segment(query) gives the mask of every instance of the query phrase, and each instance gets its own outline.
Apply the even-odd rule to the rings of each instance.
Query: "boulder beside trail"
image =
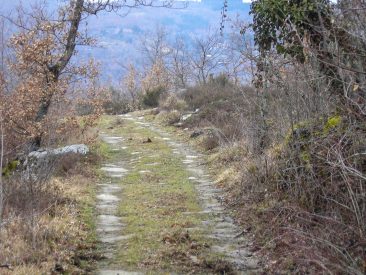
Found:
[[[31,152],[20,161],[21,164],[19,168],[21,172],[23,179],[32,180],[41,180],[49,177],[57,166],[57,162],[65,156],[70,155],[81,155],[79,156],[87,155],[90,151],[87,145],[83,144],[75,144],[53,149],[42,149],[35,151]]]
[[[195,138],[204,134],[204,131],[202,130],[195,130],[191,133],[190,138]]]
[[[61,156],[69,154],[76,154],[85,155],[90,152],[89,151],[89,147],[84,144],[74,144],[76,145],[71,145],[54,149],[42,149],[35,151],[29,153],[27,157],[37,159],[42,159],[48,157]]]

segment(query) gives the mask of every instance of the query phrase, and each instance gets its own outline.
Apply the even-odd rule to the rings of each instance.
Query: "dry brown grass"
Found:
[[[0,274],[47,274],[57,270],[76,274],[82,273],[93,267],[93,258],[98,255],[88,254],[90,250],[94,248],[93,229],[89,219],[87,205],[91,205],[93,184],[97,180],[90,167],[84,162],[69,169],[69,173],[62,176],[52,178],[47,185],[47,191],[36,195],[37,203],[32,210],[28,212],[16,205],[8,203],[5,219],[6,223],[0,232],[0,264],[7,264],[11,266],[12,271],[2,268]],[[81,258],[89,264],[83,266]],[[24,196],[23,201],[28,199]],[[27,201],[26,205],[31,206]]]
[[[208,151],[212,150],[216,148],[220,145],[220,141],[218,137],[214,135],[206,135],[200,138],[200,144],[202,148],[206,151]]]
[[[168,111],[172,111],[175,110],[180,111],[184,111],[188,107],[186,102],[182,99],[177,96],[177,95],[173,93],[170,93],[160,101],[159,104],[160,109]]]
[[[253,233],[256,237],[256,244],[252,249],[261,251],[266,263],[265,270],[270,273],[285,271],[295,274],[321,274],[324,270],[338,274],[362,274],[365,269],[365,232],[364,221],[365,209],[364,181],[361,176],[364,171],[364,157],[357,153],[364,144],[364,131],[359,126],[350,131],[346,121],[328,130],[331,119],[309,123],[305,127],[309,133],[305,136],[298,136],[294,133],[281,144],[271,146],[262,154],[242,155],[240,169],[234,170],[235,158],[227,158],[222,150],[223,157],[213,157],[213,163],[216,171],[221,171],[218,175],[218,179],[222,186],[227,187],[226,203],[235,209],[236,216],[249,237]],[[240,175],[240,181],[235,180],[234,174]],[[228,164],[221,159],[228,159]]]
[[[169,125],[173,125],[178,122],[179,122],[181,115],[180,111],[174,110],[169,112],[164,111],[160,112],[157,116],[157,119],[163,123],[163,124],[168,126]]]
[[[273,273],[280,271],[296,274],[318,274],[325,272],[336,274],[362,274],[366,271],[365,236],[366,197],[365,192],[365,125],[358,115],[349,115],[340,109],[336,112],[329,111],[340,108],[335,98],[330,97],[328,89],[318,82],[319,92],[311,91],[302,79],[309,72],[307,67],[300,69],[306,72],[291,71],[278,86],[272,85],[266,96],[256,93],[251,89],[229,86],[221,86],[214,83],[189,89],[183,96],[191,109],[200,108],[200,112],[194,115],[184,123],[183,128],[187,127],[191,131],[201,129],[204,134],[194,139],[194,143],[206,150],[209,157],[209,163],[219,185],[227,191],[225,202],[234,212],[247,237],[256,236],[253,251],[260,251],[264,259],[266,272]],[[220,134],[214,139],[205,132],[209,128]],[[180,131],[186,135],[188,131]]]

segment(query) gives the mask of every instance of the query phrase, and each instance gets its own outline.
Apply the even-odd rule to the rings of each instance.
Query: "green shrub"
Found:
[[[146,92],[142,97],[142,104],[146,107],[158,107],[159,105],[159,101],[161,96],[166,92],[165,88],[160,86],[151,90],[146,91]]]
[[[109,91],[110,95],[109,100],[105,101],[106,102],[102,105],[106,113],[114,115],[118,114],[122,114],[130,112],[134,110],[134,108],[131,103],[131,100],[124,94],[120,91],[112,87],[111,87]]]
[[[12,161],[10,162],[4,167],[4,169],[3,167],[1,172],[3,176],[8,176],[13,172],[14,172],[19,164],[19,161]]]

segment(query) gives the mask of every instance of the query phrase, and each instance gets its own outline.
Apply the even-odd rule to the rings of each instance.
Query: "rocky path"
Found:
[[[147,273],[160,274],[184,274],[188,273],[205,274],[257,274],[257,260],[248,250],[250,242],[242,236],[241,232],[220,202],[221,192],[214,185],[203,165],[203,157],[187,145],[176,140],[162,129],[151,123],[145,122],[143,117],[128,114],[120,117],[109,117],[104,124],[101,137],[107,145],[112,158],[101,169],[106,175],[105,182],[98,187],[97,208],[98,213],[97,230],[106,260],[100,263],[99,274],[143,274]],[[107,127],[116,120],[119,125]]]

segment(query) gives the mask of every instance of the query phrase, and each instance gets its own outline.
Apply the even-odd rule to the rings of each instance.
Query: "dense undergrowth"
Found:
[[[281,90],[272,90],[266,101],[268,113],[264,117],[261,111],[262,97],[249,87],[239,87],[221,79],[190,88],[181,94],[172,94],[162,99],[155,119],[166,125],[173,125],[180,128],[183,133],[192,135],[190,140],[208,153],[208,162],[216,176],[218,184],[226,190],[226,204],[233,209],[246,234],[255,236],[256,244],[252,249],[261,253],[264,257],[263,264],[266,272],[316,273],[325,271],[347,274],[362,274],[365,267],[365,180],[362,176],[365,172],[365,157],[362,152],[366,147],[366,124],[355,121],[344,113],[331,111],[332,107],[323,108],[321,112],[304,112],[293,120],[288,114]]]
[[[95,144],[91,153],[83,157],[78,155],[68,154],[40,169],[37,174],[36,178],[28,177],[18,166],[3,176],[3,190],[4,194],[2,222],[2,227],[0,233],[0,274],[7,274],[80,274],[91,272],[95,267],[96,261],[100,258],[95,228],[94,210],[96,181],[100,180],[95,168],[99,164],[100,156],[98,145]]]
[[[217,177],[217,182],[227,191],[226,204],[236,211],[237,220],[243,224],[243,234],[255,235],[256,244],[252,249],[262,253],[265,272],[271,273],[318,274],[364,274],[366,270],[366,77],[365,1],[347,0],[332,1],[326,0],[297,1],[285,0],[255,0],[251,7],[253,23],[233,22],[233,32],[222,36],[218,33],[197,37],[187,46],[184,41],[171,45],[163,33],[148,38],[155,43],[156,58],[148,59],[152,47],[147,47],[146,67],[140,73],[131,64],[120,91],[111,90],[108,97],[101,98],[97,77],[98,73],[92,60],[87,64],[73,64],[69,62],[79,44],[93,45],[93,40],[78,29],[82,20],[97,12],[117,10],[130,5],[122,1],[109,1],[104,4],[68,0],[53,17],[44,15],[42,5],[27,12],[19,8],[17,17],[18,33],[0,44],[0,54],[4,61],[0,71],[0,234],[0,271],[8,272],[11,265],[20,273],[42,273],[52,270],[59,272],[82,272],[84,260],[92,260],[93,256],[77,255],[93,248],[89,180],[96,176],[87,169],[95,163],[84,160],[75,165],[61,163],[67,171],[62,176],[50,177],[52,170],[45,166],[37,180],[27,180],[16,175],[19,159],[42,147],[56,147],[64,144],[71,136],[75,142],[99,118],[102,102],[108,114],[119,114],[139,109],[157,107],[156,119],[167,125],[173,125],[189,132],[192,141],[208,153],[208,161]],[[222,25],[226,22],[227,1],[224,2]],[[146,1],[133,1],[137,8]],[[9,51],[9,59],[3,55]]]

